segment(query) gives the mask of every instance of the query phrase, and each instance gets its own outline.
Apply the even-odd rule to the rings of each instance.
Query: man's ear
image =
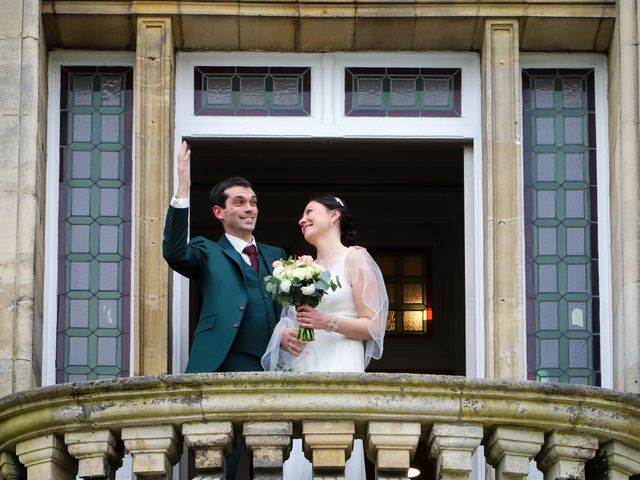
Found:
[[[223,216],[221,207],[217,205],[214,205],[211,209],[212,213],[216,219],[221,220],[222,220]]]

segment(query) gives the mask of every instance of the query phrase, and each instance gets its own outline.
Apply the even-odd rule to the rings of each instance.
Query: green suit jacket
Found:
[[[224,234],[217,243],[200,236],[187,242],[189,209],[184,209],[169,207],[164,229],[163,256],[172,269],[195,282],[202,296],[203,302],[198,324],[194,336],[186,372],[212,372],[219,368],[229,351],[243,318],[248,299],[248,288],[244,275],[243,260]],[[269,272],[260,272],[263,277],[271,273],[273,261],[284,257],[285,253],[281,248],[257,243],[258,252],[265,260],[269,268]],[[277,307],[278,315],[281,310]]]

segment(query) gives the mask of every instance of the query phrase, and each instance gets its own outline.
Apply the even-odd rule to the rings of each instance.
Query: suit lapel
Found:
[[[240,272],[243,272],[242,264],[243,260],[241,256],[235,249],[224,233],[219,240],[218,243],[222,248],[222,252],[235,262],[240,270]]]

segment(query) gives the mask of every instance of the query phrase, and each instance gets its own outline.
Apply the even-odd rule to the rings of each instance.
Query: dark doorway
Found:
[[[383,359],[370,363],[368,371],[454,374],[465,375],[464,213],[463,172],[463,144],[459,142],[438,142],[431,140],[309,139],[214,139],[188,138],[192,151],[191,236],[200,235],[217,240],[223,231],[207,209],[209,188],[222,178],[234,175],[243,176],[251,181],[258,196],[260,213],[255,235],[259,241],[284,247],[291,254],[313,253],[302,238],[297,223],[311,193],[330,192],[341,197],[352,209],[358,233],[357,243],[365,247],[374,255],[426,255],[429,267],[428,287],[433,309],[433,319],[425,333],[399,333],[386,335]],[[190,331],[197,322],[197,301],[192,293]]]

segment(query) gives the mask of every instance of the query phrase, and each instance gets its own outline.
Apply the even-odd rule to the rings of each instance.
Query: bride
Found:
[[[285,309],[261,361],[265,370],[280,370],[302,372],[364,372],[371,358],[380,359],[383,349],[383,340],[387,321],[388,301],[383,277],[376,263],[365,249],[352,246],[355,236],[352,217],[345,203],[339,198],[329,194],[323,194],[313,198],[307,205],[299,222],[305,240],[316,248],[316,261],[331,272],[331,277],[339,279],[341,287],[324,295],[316,309],[306,306]],[[301,441],[296,439],[289,459],[284,463],[283,480],[304,480],[312,478],[312,467],[302,454]],[[345,467],[346,480],[361,480],[366,478],[364,468],[364,454],[361,440],[355,440],[351,456]],[[297,339],[298,326],[315,329],[315,341],[307,342]]]

